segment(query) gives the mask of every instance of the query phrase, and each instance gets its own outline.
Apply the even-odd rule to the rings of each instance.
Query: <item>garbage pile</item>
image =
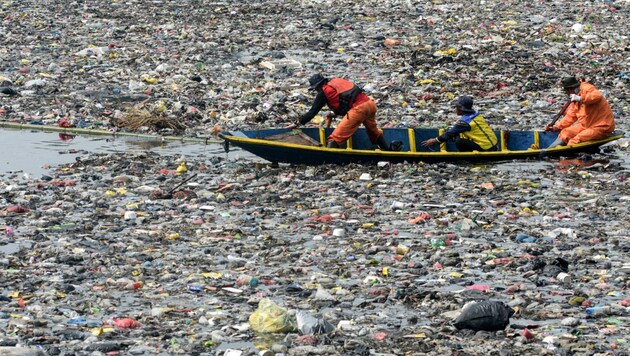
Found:
[[[630,350],[628,313],[630,280],[628,203],[630,199],[629,170],[612,161],[583,166],[578,161],[530,163],[535,167],[502,169],[495,165],[408,164],[296,167],[214,158],[123,153],[82,155],[76,162],[55,168],[39,179],[28,179],[17,174],[3,175],[0,181],[0,350],[20,355],[114,354],[275,355],[383,355],[460,353],[465,354],[627,354]]]
[[[628,163],[603,154],[572,161],[518,163],[505,170],[496,165],[394,164],[305,167],[229,161],[221,158],[91,153],[36,180],[13,172],[0,177],[0,354],[31,355],[179,354],[232,356],[261,355],[544,354],[608,355],[629,353],[629,173]],[[308,108],[314,96],[307,89],[307,78],[315,72],[347,78],[361,85],[378,102],[377,120],[382,127],[443,127],[453,122],[451,100],[460,95],[471,95],[494,129],[543,129],[565,100],[558,81],[571,73],[594,83],[611,103],[619,129],[628,131],[629,83],[628,1],[546,2],[350,1],[125,1],[5,1],[0,4],[0,121],[206,138],[220,130],[275,127],[291,123]],[[614,145],[622,154],[629,147],[627,138]]]
[[[384,127],[440,127],[453,122],[451,100],[460,95],[470,95],[495,129],[543,129],[565,99],[558,85],[563,76],[574,74],[595,84],[607,97],[618,119],[628,118],[630,73],[628,28],[629,2],[609,0],[568,3],[561,1],[529,2],[514,1],[466,3],[438,1],[290,1],[267,0],[254,2],[147,1],[129,0],[104,3],[85,1],[6,1],[0,4],[0,35],[3,45],[0,55],[0,119],[5,121],[71,127],[208,137],[213,129],[271,128],[293,122],[310,106],[313,96],[307,90],[307,78],[315,72],[347,78],[357,83],[378,102],[378,123]],[[135,106],[180,126],[133,124]]]

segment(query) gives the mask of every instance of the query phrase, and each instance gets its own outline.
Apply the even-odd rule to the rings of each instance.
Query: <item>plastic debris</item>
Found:
[[[269,299],[265,298],[259,301],[258,309],[249,317],[249,322],[252,329],[253,330],[260,333],[275,333],[290,332],[296,330],[296,324],[295,315],[288,314],[288,311],[280,307]]]
[[[474,302],[464,307],[460,315],[453,321],[453,325],[459,329],[485,330],[488,331],[501,330],[505,329],[509,322],[510,317],[514,314],[514,310],[502,302],[490,301],[482,301],[480,302]]]
[[[297,311],[296,314],[297,323],[297,327],[300,333],[304,335],[317,334],[324,334],[329,332],[333,330],[334,326],[325,320],[316,317],[306,312],[302,311]]]
[[[279,354],[401,355],[406,354],[628,354],[628,260],[629,142],[627,138],[602,148],[601,152],[564,159],[476,164],[391,164],[307,167],[275,165],[209,145],[202,156],[83,152],[72,163],[53,166],[45,177],[30,177],[6,165],[0,176],[0,323],[2,350],[51,354],[255,354],[269,351]],[[100,129],[115,133],[171,135],[214,140],[221,131],[282,127],[307,109],[315,94],[307,90],[307,78],[315,72],[350,78],[378,102],[377,120],[382,127],[445,127],[454,121],[450,102],[459,95],[471,95],[491,126],[506,133],[545,127],[566,97],[557,83],[564,75],[575,74],[595,84],[609,100],[617,118],[617,128],[629,132],[628,9],[624,1],[556,2],[484,2],[482,7],[447,1],[316,2],[217,2],[128,0],[104,2],[7,1],[0,3],[0,120],[5,124],[71,129]],[[462,304],[489,300],[503,303],[515,311],[507,321],[498,318],[497,333],[450,327]],[[280,334],[255,332],[249,321],[261,301],[271,298],[278,304]],[[294,311],[337,326],[334,331],[301,335]],[[48,146],[56,156],[73,141],[72,134]],[[24,148],[16,145],[5,148],[6,157]],[[324,125],[324,115],[311,124]]]

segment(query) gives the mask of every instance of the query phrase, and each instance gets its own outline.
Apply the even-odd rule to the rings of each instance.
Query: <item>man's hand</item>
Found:
[[[331,126],[333,117],[334,117],[334,113],[332,112],[328,112],[326,115],[326,128],[329,128]]]
[[[574,102],[579,102],[581,101],[581,97],[579,95],[575,94],[571,94],[570,96],[570,100]]]
[[[287,129],[294,129],[298,127],[299,125],[299,123],[295,122],[297,123],[293,123],[285,126],[284,128]]]
[[[558,130],[552,125],[550,124],[546,126],[544,131],[547,132],[551,132],[549,131],[553,132]]]
[[[422,146],[427,147],[431,146],[438,142],[437,139],[433,138],[431,138],[421,142],[421,144]]]

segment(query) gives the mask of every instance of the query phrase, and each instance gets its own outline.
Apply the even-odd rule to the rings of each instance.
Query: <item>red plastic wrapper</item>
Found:
[[[121,319],[112,319],[114,322],[115,327],[119,329],[133,329],[141,327],[141,324],[134,320],[129,318],[125,318]]]
[[[536,336],[526,328],[520,332],[520,335],[524,337],[529,340],[534,338]]]

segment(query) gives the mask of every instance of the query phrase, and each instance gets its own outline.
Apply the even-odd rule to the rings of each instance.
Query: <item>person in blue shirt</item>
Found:
[[[460,96],[453,104],[457,114],[461,116],[454,126],[438,137],[427,139],[420,144],[425,147],[429,147],[435,144],[440,144],[450,140],[454,140],[457,148],[460,152],[483,151],[496,151],[498,148],[498,138],[480,113],[473,109],[473,99],[469,96]]]

